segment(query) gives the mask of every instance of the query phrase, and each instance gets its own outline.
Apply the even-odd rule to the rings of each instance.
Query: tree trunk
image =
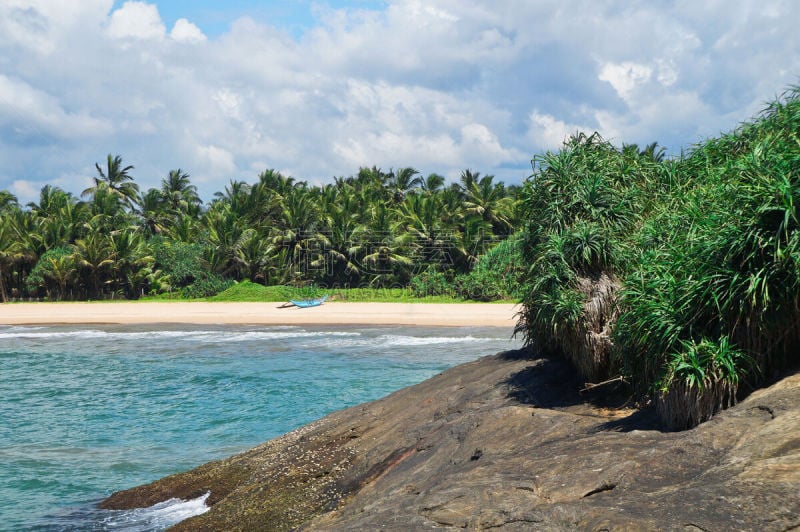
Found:
[[[0,302],[4,303],[8,302],[8,298],[5,285],[4,278],[4,274],[2,268],[0,268]]]

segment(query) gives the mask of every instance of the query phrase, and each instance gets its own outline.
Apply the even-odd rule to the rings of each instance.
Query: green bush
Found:
[[[587,380],[604,380],[617,370],[610,334],[616,315],[616,301],[619,275],[624,273],[630,261],[625,253],[637,225],[651,208],[651,190],[661,184],[662,165],[646,152],[626,148],[619,150],[596,134],[590,135],[579,134],[568,140],[561,151],[534,158],[534,174],[523,186],[520,209],[526,224],[521,236],[521,263],[528,265],[523,274],[523,309],[517,331],[522,333],[526,341],[542,352],[563,356],[571,361]]]
[[[200,278],[194,280],[190,285],[186,286],[181,289],[181,297],[189,299],[212,297],[224,291],[233,285],[233,281],[225,279],[215,274],[201,274]]]
[[[429,266],[427,270],[412,277],[409,283],[409,287],[412,293],[416,297],[441,296],[452,296],[454,291],[452,284],[444,273],[440,272],[433,266]]]
[[[489,301],[507,299],[521,299],[524,293],[522,282],[525,269],[521,254],[521,241],[520,234],[515,234],[493,247],[485,254],[479,257],[473,268],[469,273],[458,276],[455,280],[454,285],[455,292],[460,298],[481,301]]]
[[[26,279],[26,284],[29,291],[34,294],[40,287],[45,289],[49,298],[56,300],[66,299],[67,293],[67,286],[77,275],[77,266],[74,256],[74,249],[66,247],[57,247],[49,250],[42,255]]]
[[[189,286],[198,281],[202,284],[206,284],[207,278],[210,274],[201,261],[203,246],[197,243],[189,243],[169,240],[159,235],[150,239],[149,244],[152,249],[155,260],[155,267],[169,277],[172,289],[181,289]]]
[[[586,375],[603,360],[585,346],[610,336],[604,346],[607,371],[621,373],[641,397],[653,399],[666,425],[684,429],[707,419],[771,377],[800,362],[800,158],[800,92],[794,89],[772,104],[757,119],[728,134],[696,146],[676,160],[661,161],[625,147],[619,151],[595,136],[571,138],[560,152],[538,157],[534,175],[523,187],[522,210],[527,223],[523,238],[527,285],[520,328],[529,343],[572,360]]]

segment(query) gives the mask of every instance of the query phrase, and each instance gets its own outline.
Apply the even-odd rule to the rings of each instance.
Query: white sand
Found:
[[[138,324],[153,323],[301,325],[403,325],[436,326],[495,326],[512,328],[516,323],[515,315],[520,307],[510,304],[439,304],[417,303],[326,303],[322,306],[302,309],[294,307],[280,308],[283,303],[218,303],[196,302],[83,302],[79,303],[24,303],[0,304],[0,324],[10,325],[57,324]]]

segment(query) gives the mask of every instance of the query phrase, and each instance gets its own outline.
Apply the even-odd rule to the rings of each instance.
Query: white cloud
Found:
[[[476,159],[480,158],[480,161],[493,166],[512,159],[512,150],[503,147],[497,135],[486,126],[478,123],[471,123],[461,127],[462,153],[462,158],[470,157]]]
[[[104,120],[92,117],[82,112],[69,112],[62,108],[58,98],[34,87],[23,81],[0,74],[0,123],[12,124],[14,133],[6,141],[12,141],[14,136],[25,137],[33,137],[37,142],[53,140],[58,138],[69,140],[75,137],[88,137],[110,133],[111,129]]]
[[[564,141],[572,135],[582,131],[587,132],[591,132],[591,128],[573,124],[568,124],[548,114],[542,114],[538,110],[534,110],[529,117],[529,125],[528,136],[533,144],[545,150],[556,150],[563,146]]]
[[[597,79],[610,83],[617,93],[619,97],[628,102],[636,89],[650,81],[652,75],[653,69],[648,66],[631,62],[615,63],[608,62],[602,65]]]
[[[127,2],[115,10],[113,0],[6,0],[0,3],[0,174],[0,190],[15,182],[51,183],[65,175],[91,175],[94,163],[112,152],[137,167],[133,174],[142,188],[156,186],[172,167],[189,170],[206,200],[232,178],[254,181],[259,168],[271,167],[289,170],[296,178],[318,181],[355,173],[359,166],[414,166],[421,171],[455,175],[463,168],[517,178],[535,153],[560,147],[565,138],[578,130],[599,132],[616,143],[660,141],[674,152],[695,141],[732,128],[797,79],[800,68],[800,35],[794,28],[800,5],[777,0],[693,3],[686,0],[656,4],[577,1],[566,11],[559,0],[491,2],[480,0],[390,0],[383,10],[338,10],[318,6],[319,24],[296,39],[288,29],[271,27],[254,13],[235,22],[222,35],[204,34],[188,11],[168,31],[158,11],[159,1]]]
[[[45,183],[39,183],[26,180],[14,180],[9,187],[10,191],[17,197],[20,203],[24,205],[34,200],[39,197],[39,193],[44,184]]]
[[[21,49],[36,55],[46,55],[58,52],[55,40],[69,33],[77,28],[97,26],[105,22],[105,15],[112,6],[113,0],[74,0],[55,2],[48,0],[4,0],[0,5],[0,49]]]
[[[237,170],[233,154],[229,151],[223,148],[213,145],[207,145],[197,147],[198,156],[200,157],[200,162],[204,163],[204,171],[209,174],[215,176],[222,176],[229,175]]]
[[[207,40],[205,34],[194,24],[184,18],[181,18],[176,21],[170,33],[170,37],[174,40],[179,42],[194,43],[202,42]]]
[[[135,1],[126,1],[120,9],[113,11],[108,28],[109,35],[116,38],[161,39],[165,36],[166,30],[160,16],[156,5]]]
[[[657,81],[666,87],[674,85],[679,80],[679,75],[674,60],[658,60]]]

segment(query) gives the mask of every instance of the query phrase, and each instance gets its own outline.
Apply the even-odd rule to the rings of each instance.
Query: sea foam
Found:
[[[167,500],[149,507],[127,510],[109,511],[109,515],[101,520],[105,530],[122,531],[129,532],[151,530],[161,530],[191,517],[203,514],[211,508],[204,503],[211,494],[207,493],[195,499],[185,500],[175,498]]]

